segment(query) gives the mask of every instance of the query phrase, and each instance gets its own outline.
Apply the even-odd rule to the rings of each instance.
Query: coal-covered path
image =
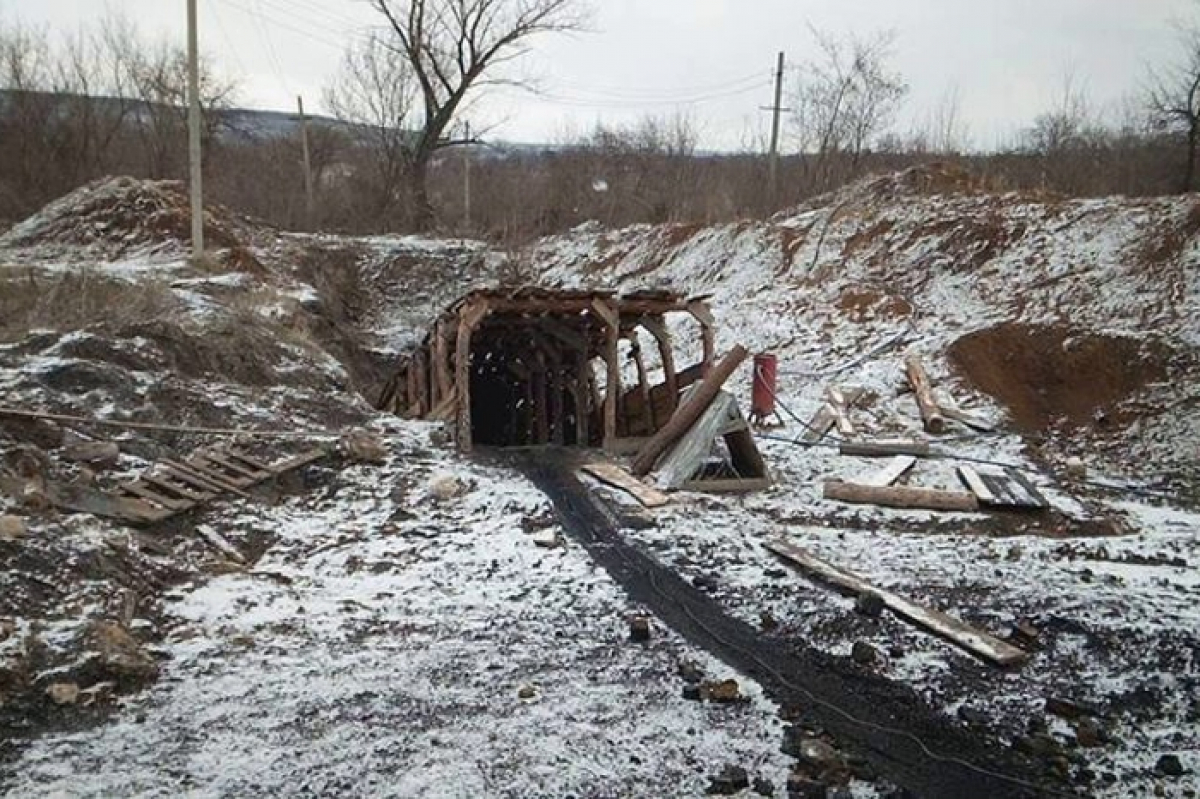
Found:
[[[575,475],[572,455],[541,450],[513,453],[507,457],[553,502],[564,531],[618,582],[631,597],[688,640],[753,679],[782,707],[798,709],[804,717],[832,733],[843,745],[865,758],[880,777],[923,799],[1010,799],[1072,795],[1044,785],[1021,763],[933,712],[911,689],[886,679],[853,672],[847,664],[799,642],[768,638],[748,624],[729,615],[720,604],[649,555],[625,540],[610,516]]]

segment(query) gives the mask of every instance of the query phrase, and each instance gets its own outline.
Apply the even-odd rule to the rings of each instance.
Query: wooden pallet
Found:
[[[61,506],[137,524],[146,524],[160,522],[226,495],[249,497],[247,489],[287,472],[317,462],[328,455],[328,450],[323,448],[312,449],[274,464],[268,464],[236,448],[218,449],[200,449],[184,460],[163,459],[136,479],[118,486],[112,493],[91,492],[87,503],[67,501]]]
[[[986,507],[1039,511],[1049,510],[1050,503],[1023,473],[1015,469],[1006,469],[1001,473],[978,470],[966,465],[958,466],[958,473],[961,480],[977,497],[981,505]]]

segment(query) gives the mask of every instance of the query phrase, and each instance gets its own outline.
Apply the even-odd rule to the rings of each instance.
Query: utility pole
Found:
[[[471,224],[471,174],[470,147],[470,125],[467,121],[465,125],[463,153],[464,195],[464,229],[469,231]]]
[[[197,0],[187,0],[188,46],[189,140],[190,190],[190,204],[193,259],[199,260],[204,254],[204,224],[202,179],[201,106],[199,91],[199,55],[197,21]]]
[[[770,198],[773,204],[778,196],[778,177],[779,143],[781,120],[781,115],[783,111],[782,100],[783,81],[785,64],[785,52],[779,52],[778,57],[775,85],[774,105],[769,109],[773,112],[772,131],[770,146],[768,188]]]
[[[311,165],[307,118],[305,114],[302,95],[297,97],[303,156],[304,181],[306,197],[306,219],[307,225],[310,229],[314,223],[315,209],[315,203],[313,179]]]

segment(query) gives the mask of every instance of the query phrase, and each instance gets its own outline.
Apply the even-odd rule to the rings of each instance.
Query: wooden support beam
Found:
[[[487,301],[468,304],[460,310],[458,326],[456,334],[455,361],[455,385],[457,400],[457,426],[456,435],[458,447],[461,452],[469,452],[472,448],[470,371],[472,334],[474,329],[490,310]]]
[[[590,363],[585,352],[580,352],[577,356],[575,364],[575,375],[571,385],[575,407],[576,446],[586,448],[589,444],[589,418],[592,411],[590,382],[587,376],[591,373]]]
[[[645,417],[646,429],[630,432],[651,435],[659,429],[652,400],[646,365],[637,336],[636,329],[628,334],[628,339],[631,343],[631,355],[635,364],[638,382],[638,390],[642,400],[643,412]]]
[[[551,317],[544,317],[536,324],[549,335],[556,339],[572,351],[580,351],[586,353],[590,348],[587,336],[583,333],[575,330],[563,322]]]
[[[659,457],[683,435],[687,432],[713,401],[731,375],[749,356],[748,350],[737,344],[703,380],[660,430],[647,442],[634,461],[632,472],[641,478],[652,470]]]
[[[931,382],[918,356],[914,354],[907,357],[905,362],[906,372],[909,382],[913,388],[926,431],[937,434],[944,432],[946,425],[945,417],[935,399]]]
[[[605,322],[605,343],[604,356],[607,378],[604,402],[603,437],[603,447],[609,449],[617,439],[618,404],[620,400],[621,386],[618,345],[620,334],[620,322],[618,314],[604,300],[594,300],[593,307],[596,312]]]
[[[430,392],[428,361],[427,352],[423,347],[418,349],[414,356],[414,370],[416,374],[416,402],[414,408],[414,416],[418,418],[424,418],[432,407]]]
[[[975,495],[970,493],[911,487],[879,487],[827,479],[824,484],[823,491],[824,498],[853,504],[870,504],[901,509],[925,509],[945,511],[977,511],[979,506]]]
[[[815,557],[801,548],[782,540],[776,540],[766,543],[768,549],[789,563],[813,575],[821,581],[854,595],[873,594],[881,598],[885,606],[905,620],[942,638],[976,656],[1002,667],[1016,666],[1029,658],[1024,651],[960,620],[873,585],[858,575]]]
[[[451,377],[448,338],[449,333],[445,322],[440,318],[435,325],[433,345],[434,367],[434,378],[437,389],[437,400],[434,404],[435,408],[451,394],[453,389],[453,382]]]
[[[703,367],[706,374],[712,367],[715,356],[715,320],[707,303],[700,301],[694,301],[688,304],[688,311],[700,325],[703,351]]]
[[[563,446],[565,442],[565,424],[566,426],[564,395],[566,389],[563,370],[562,356],[558,349],[551,343],[545,342],[543,346],[547,365],[549,405],[550,442],[557,446]]]
[[[668,329],[662,316],[644,317],[640,320],[641,326],[648,331],[657,343],[664,374],[664,381],[669,397],[669,406],[668,415],[674,413],[678,405],[680,388],[678,380],[671,339]]]
[[[550,439],[549,398],[547,367],[546,359],[543,352],[537,351],[532,371],[532,391],[533,395],[532,406],[534,426],[534,442],[539,446],[547,444]]]

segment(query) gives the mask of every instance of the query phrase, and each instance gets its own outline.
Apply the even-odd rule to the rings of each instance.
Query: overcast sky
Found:
[[[708,147],[734,148],[765,135],[769,114],[758,109],[771,103],[770,81],[776,53],[782,49],[793,66],[814,55],[809,25],[830,33],[896,31],[894,66],[912,86],[899,133],[921,123],[950,91],[959,93],[963,120],[975,147],[990,147],[1010,139],[1061,95],[1066,75],[1072,74],[1098,108],[1113,108],[1138,90],[1148,64],[1164,62],[1176,51],[1171,20],[1200,15],[1200,0],[593,0],[592,32],[538,39],[521,70],[539,78],[544,97],[508,91],[477,108],[475,125],[492,125],[494,137],[520,141],[556,141],[591,130],[597,122],[627,123],[647,114],[689,113]],[[252,107],[290,110],[301,93],[310,109],[322,110],[321,91],[336,70],[343,48],[379,20],[363,0],[200,0],[202,49],[241,82],[240,103]],[[184,40],[186,0],[0,0],[0,16],[67,31],[112,9],[125,13],[147,33]]]

